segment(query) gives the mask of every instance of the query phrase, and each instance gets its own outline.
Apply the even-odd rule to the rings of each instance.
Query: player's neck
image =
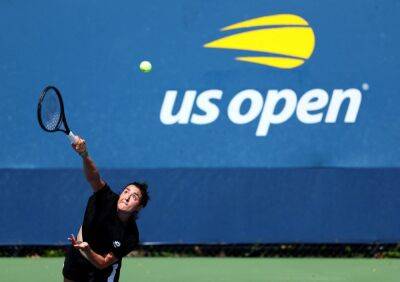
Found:
[[[125,224],[128,222],[132,215],[130,213],[126,213],[119,211],[117,211],[118,216],[121,221]]]

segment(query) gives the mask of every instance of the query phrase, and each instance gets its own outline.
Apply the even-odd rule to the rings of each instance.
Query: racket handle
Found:
[[[76,135],[75,136],[71,130],[67,136],[71,143],[71,144],[75,144],[78,140],[78,137]]]

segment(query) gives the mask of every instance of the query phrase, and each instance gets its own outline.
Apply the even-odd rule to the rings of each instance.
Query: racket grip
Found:
[[[75,136],[71,130],[67,136],[71,143],[71,144],[75,144],[78,140],[78,137],[76,135]]]

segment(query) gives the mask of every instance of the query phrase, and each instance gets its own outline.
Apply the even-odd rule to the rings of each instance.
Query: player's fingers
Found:
[[[78,139],[80,140],[76,143],[77,147],[81,147],[85,146],[85,140],[83,139]]]
[[[72,235],[71,233],[70,238],[71,243],[75,245],[76,244],[76,240],[73,234]]]
[[[78,142],[74,144],[72,144],[72,145],[74,149],[74,150],[78,150],[80,146],[79,142]]]
[[[74,245],[75,248],[80,249],[84,249],[84,247],[81,242],[79,245],[78,243]]]
[[[71,245],[75,247],[76,243],[70,238],[67,239],[70,241]]]

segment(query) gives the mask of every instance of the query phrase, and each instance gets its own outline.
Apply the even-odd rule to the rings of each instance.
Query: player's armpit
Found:
[[[102,189],[103,188],[104,188],[106,183],[100,178],[99,179],[89,180],[88,180],[94,192],[95,192]]]

